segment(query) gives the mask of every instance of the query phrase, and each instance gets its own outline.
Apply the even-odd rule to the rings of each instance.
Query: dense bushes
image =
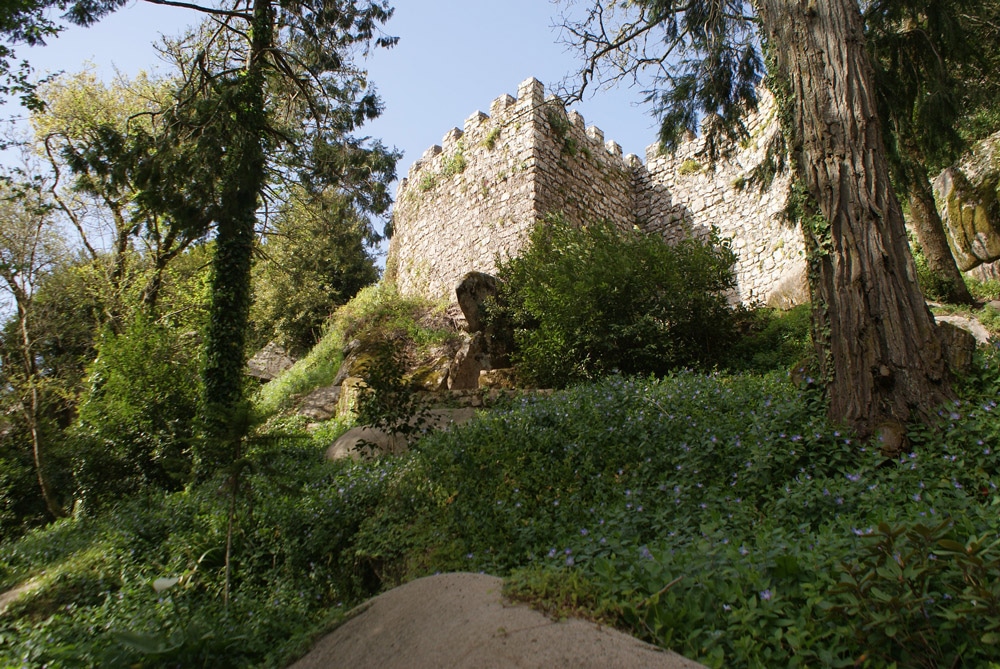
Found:
[[[686,373],[656,383],[613,378],[500,412],[454,433],[422,441],[421,451],[451,502],[444,511],[456,566],[502,572],[522,566],[530,570],[521,594],[527,596],[572,569],[586,584],[587,596],[632,632],[713,666],[953,666],[959,656],[966,666],[984,666],[1000,657],[1000,525],[995,514],[1000,459],[992,447],[1000,438],[995,394],[974,395],[942,413],[939,431],[913,431],[914,451],[894,463],[825,422],[812,399],[774,378],[706,376]]]
[[[735,338],[734,313],[727,304],[726,293],[736,286],[731,269],[736,256],[714,233],[706,242],[690,239],[671,246],[658,237],[620,230],[610,223],[592,223],[580,229],[556,216],[539,223],[531,235],[528,249],[520,257],[503,260],[498,268],[502,284],[499,304],[515,328],[515,364],[530,381],[545,387],[562,387],[573,381],[600,377],[615,370],[628,374],[662,374],[682,366],[709,367]]]
[[[786,371],[814,356],[811,334],[811,305],[803,304],[784,312],[765,307],[739,310],[737,317],[740,336],[719,360],[720,366],[732,371],[764,373],[772,371]]]

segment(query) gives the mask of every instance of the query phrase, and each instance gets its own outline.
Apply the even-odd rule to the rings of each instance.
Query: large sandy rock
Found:
[[[353,610],[348,621],[320,641],[315,648],[289,669],[325,669],[344,666],[354,669],[506,669],[514,667],[525,669],[573,668],[578,669],[704,669],[703,665],[645,643],[616,630],[578,619],[554,621],[524,605],[512,605],[501,598],[502,580],[492,575],[457,573],[422,578],[384,593]]]

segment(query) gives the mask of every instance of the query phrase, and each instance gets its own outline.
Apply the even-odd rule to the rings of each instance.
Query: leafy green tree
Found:
[[[179,221],[192,216],[211,223],[215,240],[210,321],[207,328],[204,385],[207,427],[220,436],[242,400],[246,340],[250,302],[250,270],[259,208],[266,202],[275,175],[294,180],[311,192],[334,187],[360,211],[379,214],[389,207],[387,184],[394,176],[396,155],[379,145],[351,137],[354,129],[381,112],[378,97],[368,89],[363,72],[351,66],[352,55],[371,44],[390,46],[394,40],[376,35],[379,27],[392,13],[384,2],[353,2],[315,0],[281,3],[268,0],[235,3],[231,9],[211,11],[215,22],[192,54],[179,45],[176,52],[188,66],[186,79],[176,94],[177,104],[164,112],[169,133],[150,141],[150,154],[157,158],[147,162],[141,203],[151,210],[167,213]],[[218,452],[204,452],[206,470],[237,458],[236,450],[221,446]]]
[[[347,302],[362,288],[379,279],[375,259],[367,247],[369,224],[359,216],[344,197],[336,193],[322,193],[312,197],[301,189],[293,189],[293,196],[283,207],[267,234],[254,270],[254,302],[250,317],[262,340],[276,340],[288,350],[301,354],[307,352],[318,340],[327,319],[337,307]]]
[[[515,331],[516,352],[514,361],[520,372],[542,387],[562,387],[573,381],[596,378],[617,371],[627,374],[663,374],[683,366],[710,366],[736,338],[735,313],[728,305],[727,292],[735,287],[734,253],[715,236],[703,242],[691,238],[672,246],[659,237],[619,230],[612,223],[591,223],[579,229],[558,217],[540,223],[533,232],[526,252],[501,263],[498,274],[502,281],[498,304]]]
[[[385,1],[325,0],[237,0],[222,7],[158,0],[162,4],[197,10],[212,18],[199,36],[173,46],[186,73],[171,105],[161,112],[166,133],[142,136],[126,151],[113,146],[121,133],[106,133],[107,155],[133,155],[134,161],[111,160],[108,164],[134,166],[139,208],[167,217],[191,232],[212,227],[215,240],[210,321],[206,331],[205,410],[209,430],[220,436],[241,402],[250,298],[250,271],[258,214],[273,186],[272,175],[296,179],[312,192],[332,187],[346,195],[361,212],[383,213],[389,206],[388,184],[394,177],[396,155],[379,145],[351,136],[357,127],[380,113],[381,105],[352,58],[373,46],[390,47],[396,40],[379,32],[393,12]],[[67,20],[86,26],[125,4],[119,0],[34,0],[17,12],[6,13],[5,38],[17,40],[29,22],[44,20],[46,8],[68,9]],[[203,452],[206,470],[239,457],[232,448],[222,447],[216,452]]]
[[[612,74],[635,74],[651,65],[655,77],[650,96],[662,118],[661,139],[667,149],[674,147],[685,132],[697,132],[700,118],[706,118],[711,150],[717,137],[742,138],[748,135],[742,118],[757,105],[756,85],[766,72],[776,97],[795,184],[795,212],[802,228],[807,248],[813,312],[813,334],[833,420],[845,422],[863,436],[919,418],[929,421],[943,401],[953,397],[943,349],[916,281],[916,269],[908,247],[902,212],[891,183],[877,101],[878,91],[870,55],[865,48],[865,26],[857,0],[798,1],[774,0],[639,0],[623,4],[588,3],[588,15],[567,27],[584,54],[583,88],[604,76],[602,67],[610,65]]]
[[[136,179],[143,175],[129,159],[130,134],[146,138],[165,132],[158,112],[169,103],[172,81],[151,79],[141,72],[134,80],[119,78],[110,85],[100,82],[90,70],[76,74],[61,76],[41,86],[38,93],[45,106],[31,115],[36,145],[48,161],[55,178],[49,190],[59,209],[77,231],[85,251],[95,263],[105,252],[89,238],[111,229],[110,255],[112,260],[108,277],[107,319],[116,327],[127,318],[129,295],[138,283],[144,309],[154,312],[166,265],[207,233],[207,225],[184,225],[142,206]]]
[[[90,368],[89,388],[80,405],[78,419],[71,432],[75,460],[74,472],[78,495],[90,507],[147,489],[177,489],[189,480],[192,463],[191,456],[200,391],[197,381],[200,364],[199,350],[193,338],[179,337],[175,328],[151,320],[140,312],[120,333],[107,330],[98,342],[98,356]]]
[[[49,513],[56,518],[63,517],[66,513],[49,479],[46,459],[48,450],[43,419],[48,381],[39,371],[36,342],[33,337],[34,303],[36,292],[43,275],[62,260],[66,252],[51,216],[51,207],[37,182],[15,182],[8,180],[0,188],[0,287],[13,302],[15,337],[5,339],[7,357],[1,361],[2,383],[29,435],[36,480]]]

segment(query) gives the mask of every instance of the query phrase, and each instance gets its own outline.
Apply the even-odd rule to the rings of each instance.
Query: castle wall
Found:
[[[672,154],[660,154],[657,144],[647,148],[646,164],[636,169],[639,226],[648,232],[661,234],[670,242],[688,235],[704,237],[714,225],[723,238],[729,238],[737,257],[735,269],[740,300],[745,303],[760,302],[786,308],[808,300],[804,246],[799,227],[788,222],[785,214],[792,177],[787,169],[777,174],[765,192],[751,178],[753,171],[767,159],[767,146],[779,133],[773,98],[764,91],[761,96],[758,112],[746,120],[750,138],[713,164],[704,156],[706,133],[685,142]]]
[[[478,111],[467,119],[462,130],[454,129],[447,134],[440,145],[431,148],[411,168],[399,186],[393,216],[393,231],[387,268],[396,275],[396,283],[402,293],[454,300],[454,284],[471,269],[488,272],[495,271],[494,256],[516,255],[537,217],[534,172],[538,161],[535,134],[542,112],[545,92],[531,79],[521,85],[516,99],[506,94],[492,102],[490,116]]]
[[[573,223],[607,219],[626,229],[635,225],[674,242],[688,235],[704,236],[714,225],[723,237],[730,237],[737,256],[738,299],[787,306],[807,300],[802,233],[783,220],[790,180],[787,173],[779,174],[765,193],[749,182],[750,172],[764,160],[767,143],[777,131],[770,98],[765,95],[759,113],[749,121],[750,139],[712,167],[702,155],[705,137],[693,138],[671,155],[660,155],[655,145],[647,150],[646,165],[635,155],[623,156],[619,145],[605,140],[599,128],[588,127],[577,113],[568,113],[555,98],[546,99],[542,83],[530,78],[519,86],[517,99],[505,94],[492,103],[489,115],[477,112],[413,165],[398,190],[393,219],[394,232],[387,265],[402,293],[454,300],[453,286],[468,270],[495,272],[495,256],[517,255],[537,219],[557,211]]]
[[[634,174],[631,165],[641,163],[634,155],[628,163],[623,157],[621,147],[614,142],[605,142],[603,132],[595,126],[587,127],[582,116],[574,112],[567,114],[563,105],[554,99],[549,99],[535,134],[537,152],[539,159],[535,175],[537,216],[541,218],[548,214],[560,214],[570,221],[580,223],[607,220],[624,229],[631,229],[635,222],[634,208],[635,204]]]

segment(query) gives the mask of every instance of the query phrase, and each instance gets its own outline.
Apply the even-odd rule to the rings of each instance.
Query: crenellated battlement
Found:
[[[766,300],[781,304],[802,300],[804,257],[800,235],[782,221],[790,184],[787,174],[779,174],[766,192],[746,186],[751,172],[764,158],[766,146],[777,131],[770,95],[762,95],[759,112],[748,121],[749,140],[730,151],[726,158],[710,165],[705,158],[705,135],[689,137],[673,154],[662,154],[657,143],[647,147],[645,161],[634,154],[624,155],[621,147],[576,111],[570,111],[534,77],[519,84],[516,97],[504,93],[491,102],[489,115],[478,110],[415,161],[397,189],[389,265],[402,292],[453,299],[453,284],[468,270],[494,271],[496,256],[516,256],[535,222],[556,211],[571,221],[608,220],[624,228],[636,227],[673,241],[691,235],[706,235],[713,225],[732,240],[738,257],[739,298],[745,301]]]

